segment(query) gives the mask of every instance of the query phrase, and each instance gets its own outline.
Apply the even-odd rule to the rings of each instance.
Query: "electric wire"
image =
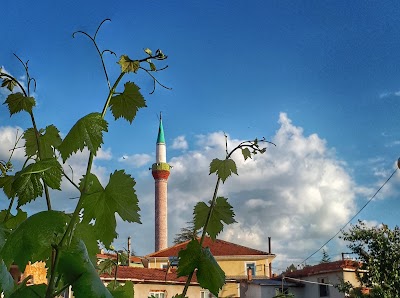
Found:
[[[397,167],[389,177],[379,188],[374,194],[362,207],[343,227],[333,236],[328,240],[317,250],[310,255],[301,262],[300,264],[304,263],[322,249],[331,241],[335,238],[342,232],[343,232],[344,228],[354,220],[362,211],[376,196],[380,191],[390,180],[392,178],[399,168],[400,161],[400,157],[397,164]]]

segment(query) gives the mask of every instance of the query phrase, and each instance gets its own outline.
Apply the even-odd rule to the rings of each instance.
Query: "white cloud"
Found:
[[[179,136],[173,140],[173,143],[171,147],[172,149],[176,149],[187,150],[188,148],[188,144],[185,138],[185,136]]]
[[[107,148],[106,150],[103,150],[103,148],[100,148],[97,152],[95,159],[96,160],[111,160],[112,158],[111,148]]]
[[[14,147],[16,141],[23,133],[23,129],[19,127],[3,126],[0,129],[0,160],[7,161],[10,156],[11,151]],[[26,158],[24,158],[25,152],[23,148],[19,148],[14,151],[11,161],[16,160],[22,161]],[[16,147],[20,147],[24,145],[25,141],[21,138],[18,143]]]
[[[134,154],[132,155],[124,155],[118,159],[118,161],[134,167],[137,168],[141,167],[147,164],[152,161],[152,156],[148,154]]]
[[[294,126],[286,114],[282,113],[279,119],[280,127],[272,139],[276,146],[268,145],[266,153],[245,161],[239,152],[234,156],[238,169],[239,176],[234,175],[221,186],[219,195],[228,197],[235,210],[237,223],[226,227],[220,238],[267,251],[267,238],[272,236],[273,252],[278,255],[277,262],[284,262],[284,255],[305,257],[340,229],[355,212],[356,185],[346,170],[346,164],[335,156],[334,150],[327,147],[327,143],[316,134],[305,135],[301,127]],[[223,158],[225,154],[225,137],[221,131],[197,137],[197,149],[171,159],[169,163],[173,166],[169,180],[169,229],[177,233],[184,222],[190,220],[194,205],[200,200],[209,201],[212,197],[216,180],[215,175],[208,175],[210,161],[215,158]],[[228,148],[232,148],[242,141],[227,136]]]

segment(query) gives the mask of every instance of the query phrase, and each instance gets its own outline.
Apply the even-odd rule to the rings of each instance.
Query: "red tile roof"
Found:
[[[117,273],[117,279],[126,280],[140,281],[145,282],[162,282],[162,283],[166,282],[185,283],[187,278],[188,277],[178,277],[176,270],[171,270],[168,273],[167,269],[143,268],[137,267],[119,266]],[[114,273],[110,274],[104,273],[99,276],[103,279],[114,279]],[[197,283],[196,275],[194,275],[192,279],[191,283]]]
[[[302,277],[315,275],[323,273],[334,272],[336,272],[344,270],[355,270],[360,267],[360,263],[356,261],[350,260],[341,260],[339,261],[330,262],[326,263],[322,263],[317,265],[304,267],[303,269],[294,271],[289,273],[285,273],[285,276],[290,277]]]
[[[261,255],[265,256],[270,255],[274,256],[275,255],[266,252],[250,248],[240,245],[218,239],[213,242],[211,238],[207,237],[202,245],[205,247],[209,247],[214,257],[221,256],[249,256],[251,255],[256,256]],[[187,244],[191,241],[187,241],[182,243],[148,255],[145,257],[163,257],[178,256],[179,251],[186,248]]]

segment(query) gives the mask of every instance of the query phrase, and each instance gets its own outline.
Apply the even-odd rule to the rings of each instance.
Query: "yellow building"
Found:
[[[275,255],[270,252],[266,252],[250,248],[240,245],[218,239],[213,242],[210,238],[206,238],[203,244],[204,247],[208,247],[216,260],[226,275],[226,283],[217,297],[240,297],[240,280],[249,278],[254,279],[263,279],[271,277],[271,265]],[[147,259],[149,268],[156,268],[160,269],[168,267],[168,262],[171,257],[177,257],[180,250],[185,249],[188,241],[163,250],[150,254],[145,257]],[[192,296],[195,297],[209,297],[207,291],[204,289],[204,295]]]

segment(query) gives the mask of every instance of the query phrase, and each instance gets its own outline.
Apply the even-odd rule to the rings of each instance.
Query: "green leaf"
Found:
[[[17,265],[22,273],[29,261],[33,262],[41,260],[42,261],[47,261],[47,259],[51,254],[51,245],[57,242],[66,230],[66,224],[69,220],[68,216],[62,212],[56,211],[43,211],[33,215],[19,225],[10,235],[0,253],[7,267],[9,267],[13,262]]]
[[[0,259],[0,293],[3,292],[7,296],[13,291],[14,285],[14,281],[10,273],[4,263],[3,260]]]
[[[72,128],[59,146],[58,149],[60,152],[64,162],[72,155],[70,154],[77,152],[78,150],[82,151],[86,145],[90,152],[95,155],[97,151],[103,142],[103,132],[107,132],[108,123],[102,118],[100,113],[91,113],[78,120],[76,124]]]
[[[7,104],[10,112],[10,115],[12,115],[19,112],[23,110],[31,114],[33,106],[35,106],[35,99],[32,97],[27,97],[22,94],[22,93],[18,92],[18,93],[11,94],[9,95],[4,103]]]
[[[243,148],[242,150],[242,154],[245,160],[247,160],[249,157],[251,160],[251,153],[249,149],[250,148]]]
[[[57,270],[64,280],[65,284],[71,284],[74,293],[74,297],[79,298],[95,297],[98,298],[112,298],[112,296],[102,282],[89,257],[84,242],[73,238],[70,246],[60,251],[60,256]]]
[[[237,170],[237,168],[235,163],[232,159],[218,160],[220,159],[215,159],[211,162],[210,167],[210,174],[216,172],[217,176],[224,182],[232,173],[238,175]]]
[[[15,192],[13,191],[12,184],[14,181],[15,177],[6,175],[7,176],[0,177],[0,189],[1,187],[8,198],[12,198],[14,196]]]
[[[74,236],[79,239],[83,240],[87,249],[88,253],[89,256],[93,264],[97,264],[97,253],[99,252],[99,248],[97,239],[96,235],[96,231],[93,225],[91,224],[83,223],[81,222],[77,224],[74,232]]]
[[[17,228],[21,223],[27,219],[27,212],[22,211],[21,209],[17,209],[17,213],[16,215],[10,214],[6,222],[5,223],[4,220],[7,213],[7,210],[2,210],[0,213],[0,222],[4,222],[4,224],[5,227],[11,230],[13,230]]]
[[[121,67],[121,71],[125,73],[132,72],[136,73],[140,66],[140,65],[139,61],[135,60],[131,60],[127,55],[122,55],[118,63]]]
[[[135,182],[133,178],[122,170],[111,173],[109,182],[105,189],[103,188],[95,175],[91,174],[89,178],[89,182],[90,188],[87,192],[83,201],[84,215],[84,221],[89,222],[95,218],[94,226],[100,241],[108,247],[117,236],[116,229],[116,225],[115,212],[125,221],[140,223],[140,219],[138,201],[134,188]],[[81,188],[84,186],[81,180]]]
[[[150,56],[152,55],[152,51],[148,48],[147,48],[143,51],[146,51],[144,52]]]
[[[148,62],[151,70],[154,71],[156,71],[156,67],[154,63],[150,62]]]
[[[112,289],[113,285],[113,282],[110,283],[107,287],[110,291],[113,297],[116,298],[134,298],[134,286],[132,281],[126,281],[124,285],[119,284],[115,289]]]
[[[207,227],[206,231],[211,238],[215,240],[217,235],[223,230],[223,222],[226,224],[231,224],[236,222],[234,219],[235,214],[234,214],[232,206],[228,203],[226,198],[218,197],[215,204],[211,214],[210,220]],[[203,228],[206,222],[207,217],[211,207],[203,202],[196,203],[194,210],[194,222],[196,230]]]
[[[38,131],[39,143],[40,145],[41,159],[52,158],[54,155],[54,148],[56,148],[60,145],[62,141],[58,129],[53,125],[49,125],[51,126],[47,126],[43,133]],[[35,132],[33,128],[29,128],[24,132],[25,146],[25,154],[29,157],[38,155],[37,141]]]
[[[17,87],[17,83],[12,79],[7,77],[3,79],[3,83],[2,81],[1,87],[6,87],[11,93],[16,85]],[[0,71],[1,73],[1,68]]]
[[[42,195],[43,191],[43,186],[40,179],[42,179],[50,188],[55,189],[60,189],[61,181],[61,175],[62,173],[61,166],[55,158],[52,158],[44,160],[38,161],[29,165],[21,171],[17,173],[13,182],[12,187],[18,197],[18,207],[19,207],[33,200]]]
[[[141,89],[138,86],[131,82],[127,82],[124,86],[124,90],[122,94],[117,95],[112,98],[110,102],[110,108],[115,119],[122,117],[131,123],[135,117],[137,112],[141,108],[146,107],[145,101],[139,90]]]
[[[26,297],[33,298],[40,298],[45,297],[47,288],[48,287],[44,284],[30,285],[26,285],[26,283],[25,283],[18,285],[18,288],[11,294],[10,298],[28,298]]]
[[[187,276],[197,268],[196,276],[199,283],[201,287],[209,290],[217,297],[219,291],[225,283],[225,274],[216,261],[210,252],[209,248],[202,248],[197,240],[194,239],[188,243],[186,249],[180,251],[178,255],[179,257],[179,264],[177,272],[178,276]]]

